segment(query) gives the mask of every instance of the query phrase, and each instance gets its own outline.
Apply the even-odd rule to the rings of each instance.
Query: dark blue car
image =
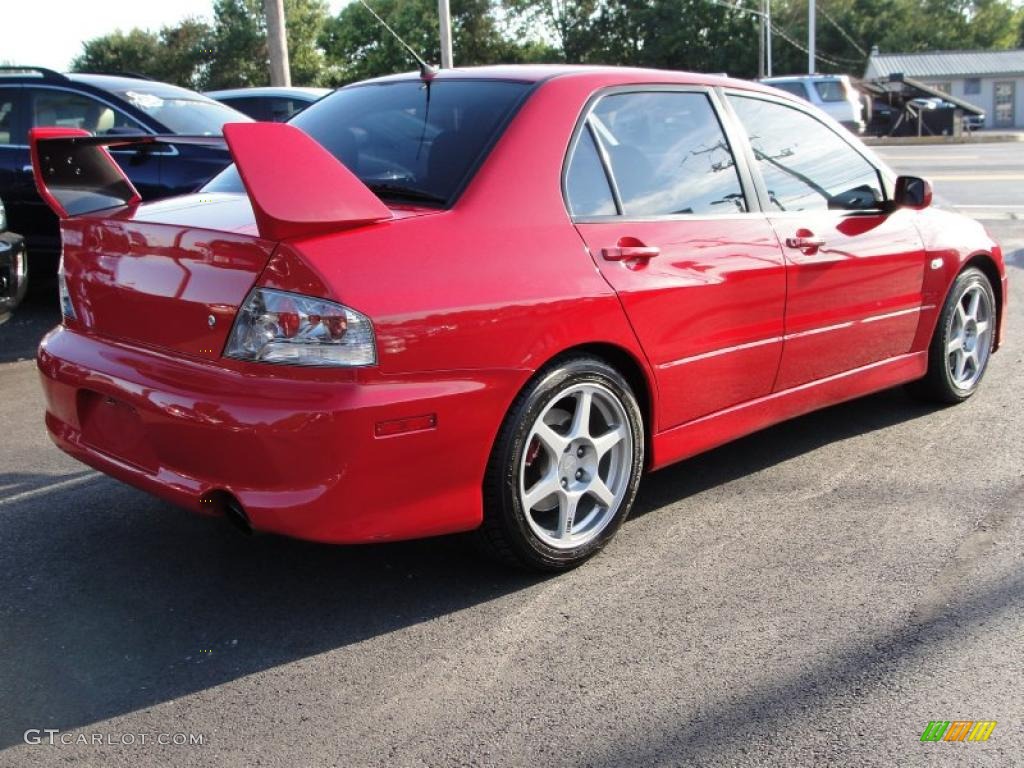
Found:
[[[9,228],[24,235],[33,262],[40,256],[56,256],[60,247],[56,217],[38,195],[34,185],[27,137],[29,128],[47,126],[81,128],[97,135],[137,134],[220,135],[225,122],[249,122],[250,118],[229,107],[193,91],[137,77],[87,74],[62,74],[41,68],[1,67],[0,72],[0,197],[5,201]],[[159,144],[112,151],[144,199],[148,200],[190,192],[210,179],[231,162],[227,148],[181,144]]]

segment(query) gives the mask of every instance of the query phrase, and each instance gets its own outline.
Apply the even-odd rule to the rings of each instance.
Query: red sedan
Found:
[[[1000,338],[1008,286],[1000,249],[975,222],[932,207],[928,182],[896,175],[837,124],[802,101],[750,82],[673,72],[577,67],[496,67],[384,78],[343,88],[284,124],[237,124],[224,127],[235,164],[195,194],[143,205],[103,145],[154,141],[153,137],[96,137],[66,129],[37,129],[32,138],[38,187],[63,221],[62,324],[44,339],[37,358],[47,402],[46,425],[58,446],[93,467],[192,510],[227,515],[247,528],[332,543],[392,540],[476,529],[498,556],[529,567],[560,570],[580,563],[608,542],[630,510],[641,475],[789,417],[901,383],[932,399],[953,404],[974,394]]]

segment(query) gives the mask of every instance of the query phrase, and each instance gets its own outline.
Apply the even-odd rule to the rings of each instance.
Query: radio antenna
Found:
[[[365,0],[358,0],[361,5],[385,28],[416,61],[419,66],[421,79],[426,80],[430,80],[437,72],[436,68],[427,63],[412,47],[395,32],[392,28]]]

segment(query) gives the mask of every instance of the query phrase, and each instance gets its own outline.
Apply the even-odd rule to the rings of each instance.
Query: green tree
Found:
[[[416,69],[416,62],[401,44],[356,0],[343,8],[337,16],[327,21],[320,39],[328,64],[328,82],[341,84],[371,77]],[[558,55],[551,47],[536,39],[515,43],[507,33],[498,13],[499,7],[488,0],[452,0],[451,5],[454,59],[457,67],[497,63],[511,63],[557,59]],[[370,5],[426,62],[438,64],[440,57],[437,5],[435,0],[378,0]]]
[[[133,29],[127,32],[116,31],[108,35],[90,40],[84,43],[82,53],[72,61],[71,71],[104,73],[123,72],[131,72],[153,76],[157,76],[158,61],[162,55],[161,41],[158,34],[138,29]]]
[[[265,20],[262,0],[214,0],[213,52],[207,77],[207,88],[225,88],[264,85],[269,84],[269,63],[267,49]],[[328,16],[326,0],[284,0],[292,82],[296,85],[316,85],[320,83],[324,69],[323,55],[318,46],[318,39]]]

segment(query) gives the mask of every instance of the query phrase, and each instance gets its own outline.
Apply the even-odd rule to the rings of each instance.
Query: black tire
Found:
[[[986,275],[976,268],[971,267],[960,273],[954,281],[943,305],[928,349],[928,368],[925,376],[907,387],[909,392],[920,399],[943,404],[956,404],[968,399],[977,391],[987,369],[993,346],[997,319],[995,294],[992,285]],[[985,293],[990,311],[990,329],[983,346],[979,351],[981,362],[976,376],[965,386],[957,382],[950,368],[949,346],[952,340],[953,325],[951,321],[960,301],[974,287]]]
[[[629,513],[636,494],[644,464],[644,435],[642,415],[630,385],[618,371],[602,361],[588,356],[573,356],[554,361],[535,375],[512,404],[493,447],[483,485],[484,520],[477,536],[485,552],[509,564],[535,571],[562,571],[576,567],[601,550],[612,537]],[[613,395],[625,411],[628,431],[632,438],[632,456],[623,461],[622,471],[629,470],[624,493],[617,509],[608,508],[608,520],[592,540],[572,548],[557,548],[548,544],[530,527],[519,492],[519,472],[534,424],[549,405],[556,404],[573,387],[584,384],[597,385]]]

